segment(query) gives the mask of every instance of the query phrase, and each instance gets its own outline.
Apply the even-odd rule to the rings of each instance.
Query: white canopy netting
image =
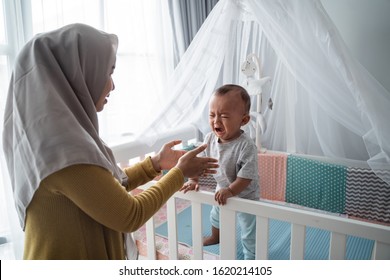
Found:
[[[257,96],[253,96],[252,108],[255,113],[252,117],[257,128],[257,139],[262,148],[273,150],[366,162],[390,187],[390,93],[371,76],[369,72],[352,57],[335,26],[327,14],[319,0],[220,0],[214,8],[200,29],[175,70],[165,90],[166,102],[160,112],[152,123],[141,135],[153,140],[173,128],[194,124],[204,133],[208,132],[208,101],[214,90],[224,84],[239,84],[247,87],[249,92],[254,94],[253,85],[259,85],[258,92],[264,102],[255,102]],[[241,71],[246,62],[257,67],[256,72]],[[270,79],[261,86],[255,81],[260,81],[264,76]],[[246,128],[252,133],[254,129]]]

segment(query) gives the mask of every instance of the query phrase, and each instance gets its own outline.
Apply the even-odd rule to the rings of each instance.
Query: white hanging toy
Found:
[[[266,123],[261,111],[262,103],[262,86],[267,82],[271,80],[271,78],[267,76],[262,78],[261,75],[259,58],[254,54],[249,54],[244,62],[241,66],[241,71],[247,78],[244,86],[250,95],[257,96],[257,110],[255,115],[256,119],[255,129],[256,131],[256,145],[259,152],[261,151],[261,142],[260,135],[264,133],[266,129]],[[256,70],[258,73],[258,80],[255,77]]]

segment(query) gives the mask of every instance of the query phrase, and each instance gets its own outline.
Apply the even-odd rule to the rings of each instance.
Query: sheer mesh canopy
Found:
[[[266,128],[261,131],[260,140],[262,148],[288,152],[323,156],[340,160],[348,160],[366,162],[390,186],[390,179],[390,93],[370,75],[368,71],[351,55],[335,26],[327,14],[319,0],[260,0],[256,1],[244,0],[220,0],[214,8],[200,29],[175,70],[165,90],[166,100],[156,118],[140,136],[154,141],[158,135],[174,128],[194,124],[203,133],[208,132],[208,101],[214,90],[224,84],[233,83],[246,86],[248,77],[241,70],[242,64],[250,54],[254,54],[259,58],[260,69],[252,78],[270,77],[270,81],[262,86],[262,102],[260,110]],[[253,96],[252,107],[253,111],[258,110],[255,96]],[[250,124],[246,129],[253,133]],[[273,106],[268,106],[268,100],[272,101]],[[258,114],[251,119],[259,118]]]

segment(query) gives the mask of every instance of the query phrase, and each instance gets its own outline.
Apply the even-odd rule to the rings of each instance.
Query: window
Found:
[[[77,22],[88,24],[102,30],[118,35],[119,41],[116,70],[113,76],[115,87],[103,112],[99,113],[100,135],[109,144],[127,141],[144,127],[155,108],[156,104],[160,104],[163,99],[160,95],[164,82],[173,68],[173,61],[166,59],[172,49],[167,42],[173,42],[169,38],[170,30],[161,28],[169,27],[171,23],[164,21],[169,18],[165,5],[167,1],[153,0],[24,0],[17,1],[11,0],[0,0],[0,130],[2,130],[5,103],[12,65],[19,49],[35,34],[55,29],[68,24]],[[0,155],[1,164],[0,193],[0,241],[5,241],[9,244],[22,243],[17,240],[22,235],[15,235],[13,227],[18,228],[18,223],[11,225],[9,220],[17,220],[16,213],[9,188],[3,187],[10,184],[1,146]],[[12,258],[14,250],[7,248],[0,243],[0,258]]]
[[[164,59],[165,55],[161,36],[163,23],[164,15],[162,14],[164,10],[159,1],[155,0],[138,1],[134,0],[117,0],[113,1],[101,0],[31,0],[31,8],[32,34],[54,29],[70,23],[81,22],[118,35],[119,39],[119,45],[116,69],[113,76],[116,88],[109,98],[109,104],[105,106],[105,110],[99,114],[100,124],[100,135],[109,143],[124,141],[123,136],[131,136],[140,131],[148,121],[148,116],[155,110],[154,106],[161,103],[161,98],[159,94],[169,71],[173,71],[173,63],[168,68],[168,73],[165,67],[171,63]],[[165,29],[164,34],[169,34]]]
[[[4,0],[0,0],[0,128],[2,128],[5,102],[5,98],[7,91],[9,75],[9,61],[11,54],[9,42],[7,38],[7,32],[5,22],[5,9]],[[10,238],[11,227],[9,223],[6,199],[6,194],[3,187],[6,181],[8,174],[6,173],[5,164],[1,155],[0,157],[0,230],[0,259],[15,258],[12,248],[12,244],[8,242]],[[2,140],[0,140],[1,146],[2,146]],[[2,152],[2,147],[1,148],[1,154]]]

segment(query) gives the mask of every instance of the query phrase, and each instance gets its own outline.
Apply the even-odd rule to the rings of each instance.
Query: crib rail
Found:
[[[270,220],[274,219],[289,222],[291,226],[290,259],[304,259],[306,227],[318,228],[331,232],[329,251],[329,259],[345,259],[347,235],[370,239],[375,241],[372,259],[390,259],[390,227],[317,212],[280,205],[267,202],[245,200],[238,198],[230,198],[227,204],[220,209],[221,220],[220,239],[220,259],[235,259],[236,227],[235,215],[237,211],[256,215],[257,228],[256,245],[256,259],[268,259],[268,229]],[[167,202],[169,259],[178,259],[178,240],[175,202],[177,198],[191,200],[192,218],[192,230],[194,259],[203,259],[201,204],[216,205],[213,194],[208,192],[201,191],[197,192],[190,192],[185,194],[178,192]],[[157,141],[151,146],[138,141],[112,147],[115,156],[121,166],[126,166],[135,161],[141,160],[147,156],[159,150],[163,144],[174,139],[183,139],[183,144],[187,144],[198,139],[197,130],[193,127],[188,127],[161,135]],[[155,224],[153,216],[146,224],[147,240],[147,259],[156,259]],[[155,182],[150,182],[141,188],[147,188]]]
[[[329,250],[329,259],[345,259],[347,235],[370,239],[375,241],[372,259],[390,259],[390,227],[317,212],[289,207],[266,202],[250,201],[238,198],[230,198],[225,206],[220,208],[220,259],[228,260],[236,258],[236,229],[235,213],[239,211],[256,215],[257,219],[256,254],[256,259],[268,259],[268,229],[270,218],[291,223],[291,234],[290,259],[304,259],[305,245],[305,227],[312,227],[330,231],[331,235]],[[175,199],[179,198],[190,200],[192,208],[192,231],[194,259],[203,259],[201,204],[216,205],[213,193],[200,191],[199,192],[177,193],[167,202],[169,259],[178,259],[178,243]],[[154,248],[154,223],[152,218],[147,225],[147,230],[150,234],[151,241],[148,239],[148,248]],[[155,252],[151,249],[148,253],[148,258],[155,259]],[[143,186],[146,188],[155,183],[151,182]]]

